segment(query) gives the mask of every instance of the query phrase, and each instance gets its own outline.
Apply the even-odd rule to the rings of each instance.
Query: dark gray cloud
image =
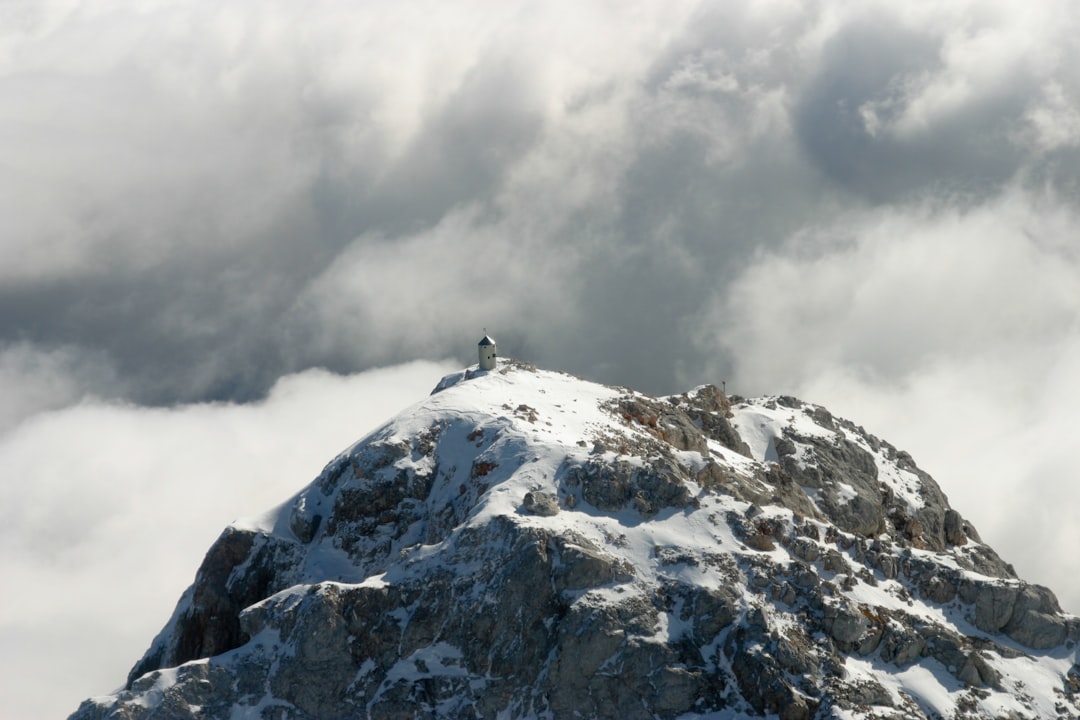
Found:
[[[824,45],[818,65],[793,108],[796,130],[803,149],[831,181],[876,203],[900,200],[912,194],[924,195],[930,192],[965,193],[981,198],[998,191],[1013,178],[1028,157],[1024,148],[1010,141],[1009,134],[1018,129],[1023,112],[1031,103],[1038,86],[1028,77],[1006,77],[931,121],[933,126],[893,129],[904,124],[917,101],[921,85],[935,81],[969,83],[968,77],[949,78],[947,48],[949,37],[935,36],[918,27],[905,27],[900,18],[886,13],[860,18],[837,31]],[[956,32],[978,34],[984,28],[959,28]],[[949,88],[954,92],[966,92],[960,88]]]
[[[976,206],[1018,180],[1071,188],[1077,129],[1069,44],[1047,19],[1051,6],[1021,18],[1005,6],[903,12],[882,7],[840,8],[828,3],[739,9],[690,4],[644,18],[627,11],[584,19],[560,10],[532,11],[526,24],[513,9],[488,19],[483,8],[418,20],[410,10],[325,3],[305,13],[275,2],[256,9],[163,3],[145,10],[41,11],[32,32],[10,33],[0,93],[13,112],[0,125],[7,163],[1,175],[11,221],[0,245],[8,261],[0,279],[0,342],[74,348],[105,356],[121,382],[108,390],[141,402],[259,397],[279,375],[319,364],[346,372],[423,355],[469,357],[468,338],[487,325],[544,363],[661,392],[701,378],[714,359],[693,355],[701,307],[717,298],[757,252],[778,247],[807,226],[830,222],[852,208],[910,202],[935,192]],[[611,34],[599,42],[581,20],[609,23]],[[489,283],[488,309],[471,302],[477,282]],[[653,362],[669,348],[682,346],[680,363]],[[448,26],[473,30],[450,39]]]

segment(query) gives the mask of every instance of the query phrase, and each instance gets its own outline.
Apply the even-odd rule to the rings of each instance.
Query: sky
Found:
[[[442,373],[475,361],[475,342],[487,329],[505,355],[649,393],[674,393],[711,381],[742,395],[791,394],[824,405],[910,453],[1023,578],[1053,587],[1066,610],[1080,614],[1080,475],[1073,460],[1080,380],[1080,8],[1068,0],[851,1],[488,2],[224,0],[0,0],[0,564],[12,581],[0,611],[0,704],[30,717],[61,717],[86,696],[115,688],[161,626],[213,538],[229,520],[269,509],[311,480],[332,455],[429,391]]]

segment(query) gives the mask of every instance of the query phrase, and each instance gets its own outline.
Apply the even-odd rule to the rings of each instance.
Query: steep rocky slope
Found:
[[[1080,716],[1079,619],[1063,615],[1051,591],[1019,580],[908,455],[823,409],[791,398],[729,399],[712,386],[659,399],[501,360],[498,370],[451,375],[427,398],[334,459],[308,487],[265,517],[228,527],[211,549],[168,623],[116,695],[87,700],[72,717],[82,720],[106,718],[733,718],[1074,718]]]

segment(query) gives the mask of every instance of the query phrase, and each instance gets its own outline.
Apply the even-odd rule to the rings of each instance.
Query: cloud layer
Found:
[[[85,698],[116,688],[165,622],[210,545],[226,525],[242,516],[256,516],[286,501],[339,452],[409,404],[421,400],[453,365],[424,362],[341,377],[317,369],[279,379],[266,400],[253,405],[199,404],[160,409],[101,403],[87,403],[39,415],[0,439],[0,465],[5,471],[0,489],[0,564],[5,570],[5,600],[0,610],[0,666],[4,667],[3,707],[10,717],[65,717]]]
[[[4,494],[16,497],[25,485],[59,488],[47,448],[77,447],[100,424],[140,436],[143,420],[235,403],[231,412],[269,413],[280,379],[322,368],[342,375],[427,357],[473,362],[472,344],[486,326],[503,352],[599,380],[662,393],[722,380],[741,393],[790,392],[827,406],[910,451],[1021,574],[1053,586],[1069,609],[1080,611],[1076,569],[1056,549],[1075,545],[1077,477],[1068,462],[1070,415],[1080,398],[1073,371],[1080,352],[1080,51],[1075,41],[1080,11],[1069,0],[959,0],[950,4],[818,1],[569,3],[267,2],[20,0],[0,4],[0,432]],[[83,467],[69,497],[122,525],[139,514],[112,501],[111,477],[132,460],[118,451],[108,463]],[[87,557],[114,547],[76,514],[46,542],[65,558],[77,538]],[[194,435],[180,457],[220,451],[215,439]],[[12,501],[19,528],[38,534],[33,507]],[[4,546],[24,548],[28,538],[8,533]],[[34,438],[39,452],[10,455]]]
[[[317,364],[349,371],[424,356],[463,355],[461,338],[486,325],[538,359],[602,378],[664,391],[699,378],[712,361],[688,347],[676,366],[651,360],[663,348],[685,345],[701,331],[700,306],[717,303],[756,252],[791,246],[807,227],[844,223],[850,211],[887,207],[904,216],[930,199],[992,207],[1018,186],[1071,203],[1080,134],[1072,4],[918,3],[899,10],[886,3],[754,3],[738,8],[697,2],[584,9],[574,4],[426,7],[411,3],[220,4],[163,1],[140,4],[48,3],[22,7],[0,38],[1,188],[0,344],[86,352],[123,380],[108,391],[143,402],[258,398],[280,375]],[[569,348],[563,339],[588,334],[590,342]]]

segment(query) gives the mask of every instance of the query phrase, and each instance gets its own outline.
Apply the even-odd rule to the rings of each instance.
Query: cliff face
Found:
[[[266,517],[229,527],[210,549],[192,585],[119,694],[85,701],[73,718],[572,718],[736,717],[770,715],[783,718],[1080,717],[1079,619],[1063,615],[1051,591],[1019,580],[906,454],[825,410],[791,398],[729,399],[710,385],[679,396],[658,399],[504,361],[493,371],[448,376],[431,396],[334,459],[307,488]]]

